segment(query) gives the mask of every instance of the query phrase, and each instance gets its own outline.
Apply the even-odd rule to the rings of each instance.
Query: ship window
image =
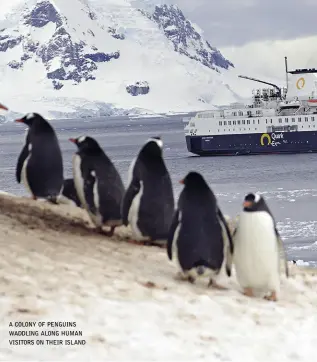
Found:
[[[236,121],[233,121],[233,125],[237,124],[236,123]]]
[[[266,125],[268,121],[267,120],[266,118]]]
[[[295,122],[295,118],[292,118],[292,122]],[[298,122],[301,122],[301,118],[298,118]]]
[[[298,122],[301,122],[301,118],[298,118]],[[309,118],[305,117],[305,121],[307,119],[308,122],[308,119]]]
[[[224,125],[227,125],[227,121],[224,121]]]
[[[311,117],[311,121],[314,121],[314,117]]]
[[[242,120],[242,124],[245,124],[245,120]]]
[[[271,125],[273,122],[271,118],[271,120]]]
[[[219,121],[219,125],[221,126],[222,125],[222,121]]]
[[[238,119],[237,124],[240,125],[240,120],[239,121]]]
[[[236,116],[237,114],[237,112],[233,112],[233,116]]]
[[[241,111],[239,111],[239,116],[242,116],[243,114],[243,112]]]
[[[231,125],[231,121],[228,121],[228,125]]]
[[[255,120],[253,120],[253,124],[255,124]]]
[[[279,123],[282,123],[282,119],[280,117],[279,119]]]
[[[260,120],[258,118],[258,124],[260,124]]]
[[[250,120],[247,120],[247,124],[250,124]]]
[[[308,117],[305,117],[305,122],[308,122]]]

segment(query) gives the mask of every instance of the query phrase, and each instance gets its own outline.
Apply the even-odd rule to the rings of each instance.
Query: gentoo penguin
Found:
[[[168,234],[174,211],[174,198],[171,179],[163,158],[162,153],[163,141],[158,137],[153,137],[148,140],[139,152],[136,158],[132,162],[129,170],[128,187],[124,199],[122,207],[122,213],[123,223],[126,225],[130,224],[134,240],[130,240],[130,242],[142,244],[148,243],[153,245],[166,246]]]
[[[171,261],[174,253],[180,267],[182,276],[183,277],[193,283],[197,277],[209,277],[209,286],[222,289],[224,288],[217,284],[216,279],[220,272],[224,261],[226,262],[226,273],[230,278],[233,252],[233,244],[231,234],[226,221],[217,203],[216,197],[206,182],[202,175],[196,172],[189,172],[185,178],[179,182],[185,185],[179,197],[177,209],[174,214],[173,219],[168,238],[167,253]]]
[[[64,180],[63,188],[61,197],[59,201],[59,202],[64,203],[70,203],[74,204],[79,207],[81,207],[81,203],[78,197],[73,178],[69,178]]]
[[[114,165],[102,149],[96,140],[91,137],[85,136],[68,139],[78,146],[78,150],[73,157],[73,173],[75,186],[80,202],[87,211],[92,221],[97,226],[97,231],[108,236],[112,236],[116,227],[122,225],[121,210],[121,205],[125,190],[122,180]],[[105,226],[111,227],[108,233],[101,228]]]
[[[275,221],[263,197],[258,194],[250,193],[245,196],[243,206],[243,210],[239,216],[236,228],[234,232],[233,237],[235,247],[234,254],[234,262],[238,281],[244,290],[244,294],[248,296],[254,296],[254,289],[262,290],[270,294],[264,298],[276,302],[280,287],[280,250],[284,251],[283,244],[277,229]],[[286,259],[285,262],[285,272],[288,277],[288,267]]]
[[[8,110],[9,109],[0,103],[0,109],[2,109],[8,111]]]
[[[18,183],[22,181],[31,194],[33,199],[42,198],[57,204],[57,200],[63,186],[63,163],[61,151],[57,137],[53,128],[43,117],[36,113],[30,113],[20,119],[18,119],[14,122],[22,122],[28,126],[26,137],[25,144],[19,156],[16,167],[16,178]]]

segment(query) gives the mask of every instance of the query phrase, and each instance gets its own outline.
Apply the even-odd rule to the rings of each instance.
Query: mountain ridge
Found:
[[[223,56],[220,51],[212,46],[175,5],[156,5],[151,14],[148,7],[133,6],[134,1],[111,0],[28,0],[14,7],[4,21],[0,21],[0,55],[0,75],[5,85],[6,93],[0,92],[0,98],[12,108],[9,97],[15,96],[22,101],[17,111],[39,104],[45,113],[56,114],[61,107],[62,114],[80,117],[87,107],[94,116],[130,113],[187,111],[211,108],[216,98],[222,95],[224,99],[235,100],[236,95],[221,75],[235,66]],[[25,82],[30,87],[34,96],[23,90]],[[54,103],[54,107],[49,106],[50,102]],[[21,89],[16,95],[16,88]]]

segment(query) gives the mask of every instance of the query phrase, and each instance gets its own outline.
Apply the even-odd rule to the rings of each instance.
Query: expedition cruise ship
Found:
[[[271,88],[258,89],[253,91],[252,104],[246,105],[239,103],[232,104],[228,107],[215,110],[198,112],[194,117],[184,119],[186,143],[188,151],[201,156],[216,155],[232,155],[317,152],[317,86],[316,69],[297,69],[293,71],[287,71],[287,60],[285,56],[286,78],[287,88],[281,88],[274,84],[243,76],[239,77],[255,81],[269,85]]]

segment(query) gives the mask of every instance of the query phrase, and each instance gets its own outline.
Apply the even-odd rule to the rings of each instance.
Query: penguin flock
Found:
[[[153,137],[147,140],[131,163],[128,175],[128,185],[126,189],[115,166],[94,138],[87,136],[69,139],[75,146],[72,165],[73,177],[64,180],[62,152],[54,129],[49,122],[37,113],[31,113],[15,121],[28,125],[25,143],[18,158],[16,168],[16,179],[18,183],[22,182],[34,200],[43,199],[55,204],[63,203],[67,200],[86,210],[98,233],[112,237],[116,227],[129,225],[132,231],[132,239],[128,242],[144,245],[155,245],[166,248],[168,260],[175,261],[179,269],[178,277],[191,283],[201,278],[208,280],[208,286],[220,289],[227,289],[216,282],[223,268],[227,277],[231,277],[233,264],[243,294],[250,297],[256,296],[257,290],[265,293],[265,299],[277,302],[280,289],[280,252],[283,252],[285,271],[288,278],[288,268],[282,241],[277,229],[275,220],[262,195],[250,193],[243,199],[243,209],[236,219],[235,230],[231,230],[219,206],[215,195],[204,178],[200,173],[191,171],[180,182],[183,186],[177,204],[175,204],[171,179],[163,157],[163,140],[159,137]],[[0,108],[7,110],[6,106],[0,105]]]

